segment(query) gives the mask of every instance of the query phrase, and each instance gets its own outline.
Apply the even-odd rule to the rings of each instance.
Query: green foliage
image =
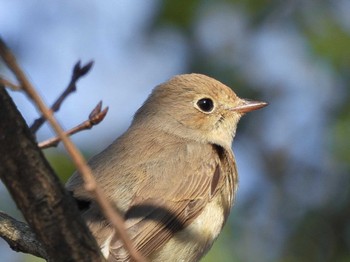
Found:
[[[225,262],[233,262],[238,260],[234,257],[234,253],[232,247],[230,247],[232,235],[231,234],[231,229],[227,225],[223,230],[223,232],[221,233],[216,241],[213,246],[208,253],[201,261],[204,262],[212,262],[216,261]]]
[[[342,112],[337,119],[333,129],[335,131],[332,135],[333,139],[334,137],[333,146],[334,154],[338,160],[342,162],[343,164],[348,166],[349,169],[350,165],[350,141],[349,137],[350,131],[350,105],[346,104]]]
[[[60,179],[63,183],[70,177],[75,170],[75,166],[70,158],[67,154],[61,152],[57,152],[57,150],[55,149],[47,149],[49,150],[44,152],[48,160],[56,173]]]
[[[350,35],[349,31],[339,24],[337,20],[327,12],[322,12],[317,15],[314,19],[316,20],[317,26],[313,23],[305,23],[305,35],[309,42],[313,51],[319,56],[324,58],[330,62],[336,69],[347,68],[347,72],[350,66]]]
[[[24,260],[26,262],[43,262],[47,260],[45,260],[40,258],[32,255],[26,254],[25,253],[23,261]]]
[[[330,208],[325,208],[318,210],[312,211],[307,214],[301,222],[294,235],[289,239],[289,243],[285,252],[285,256],[290,261],[350,261],[348,260],[344,260],[345,258],[349,259],[348,245],[347,241],[348,233],[346,229],[348,226],[348,219],[343,216],[341,212],[336,212]]]
[[[199,0],[179,0],[175,1],[169,0],[164,0],[160,6],[158,12],[155,17],[154,25],[157,26],[165,24],[175,26],[185,30],[188,30],[192,23],[197,9],[201,1]]]

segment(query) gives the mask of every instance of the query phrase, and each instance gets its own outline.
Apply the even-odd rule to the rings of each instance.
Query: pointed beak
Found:
[[[245,99],[241,99],[243,103],[242,104],[235,107],[230,110],[237,112],[238,112],[243,114],[252,111],[257,110],[264,107],[268,105],[268,103],[259,101],[253,101]]]

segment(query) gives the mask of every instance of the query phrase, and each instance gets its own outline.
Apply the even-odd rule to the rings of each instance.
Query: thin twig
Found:
[[[1,76],[0,77],[0,85],[2,85],[8,87],[14,91],[18,91],[21,90],[21,87],[20,87],[8,80]]]
[[[66,98],[72,93],[76,91],[76,84],[77,82],[80,78],[88,73],[92,67],[93,63],[93,61],[91,61],[85,65],[81,67],[81,63],[79,60],[75,65],[73,69],[73,73],[72,74],[71,79],[67,87],[64,91],[54,103],[51,107],[52,112],[56,112],[60,109],[61,105]],[[33,123],[30,128],[30,129],[34,135],[38,130],[46,120],[44,116],[39,117],[41,118],[36,119]]]
[[[9,245],[14,251],[21,252],[29,253],[42,258],[48,259],[47,254],[45,250],[40,241],[38,241],[35,234],[27,224],[23,222],[19,221],[4,213],[0,211],[0,235]]]
[[[85,189],[95,196],[97,202],[101,208],[101,210],[105,216],[112,224],[118,233],[118,235],[129,252],[133,260],[138,261],[146,261],[143,257],[134,247],[126,232],[122,217],[114,209],[111,203],[103,193],[99,186],[98,186],[90,168],[80,152],[71,141],[54,117],[51,109],[47,107],[32,85],[27,78],[22,70],[19,66],[14,56],[0,37],[0,54],[7,65],[17,78],[23,89],[29,97],[36,105],[42,113],[43,115],[49,122],[62,141],[66,149],[70,155],[84,181]]]
[[[89,115],[89,119],[85,121],[71,129],[67,131],[66,130],[66,135],[70,136],[81,131],[90,129],[94,126],[100,123],[105,117],[108,111],[108,107],[107,107],[101,111],[102,107],[102,101],[98,103],[98,104]],[[51,138],[49,139],[39,143],[38,145],[41,149],[45,149],[51,147],[56,147],[59,143],[61,140],[60,138],[56,136],[57,137]]]

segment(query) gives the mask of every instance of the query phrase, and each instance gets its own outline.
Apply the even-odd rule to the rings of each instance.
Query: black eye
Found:
[[[212,100],[213,99],[208,98],[205,98],[198,100],[197,105],[201,110],[205,112],[209,112],[213,110],[214,106],[214,104]]]

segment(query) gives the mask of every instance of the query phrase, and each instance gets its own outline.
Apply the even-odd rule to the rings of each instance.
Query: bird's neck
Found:
[[[127,131],[133,133],[133,131],[141,132],[143,135],[143,137],[150,137],[148,138],[163,136],[169,137],[173,137],[173,139],[185,140],[193,142],[197,142],[203,144],[208,144],[217,145],[228,151],[231,151],[233,137],[230,133],[226,134],[221,134],[213,132],[211,135],[206,132],[202,132],[199,130],[194,130],[187,127],[181,124],[177,123],[177,128],[173,128],[174,124],[169,121],[164,121],[164,123],[161,123],[149,121],[142,122],[138,121],[134,121]]]

